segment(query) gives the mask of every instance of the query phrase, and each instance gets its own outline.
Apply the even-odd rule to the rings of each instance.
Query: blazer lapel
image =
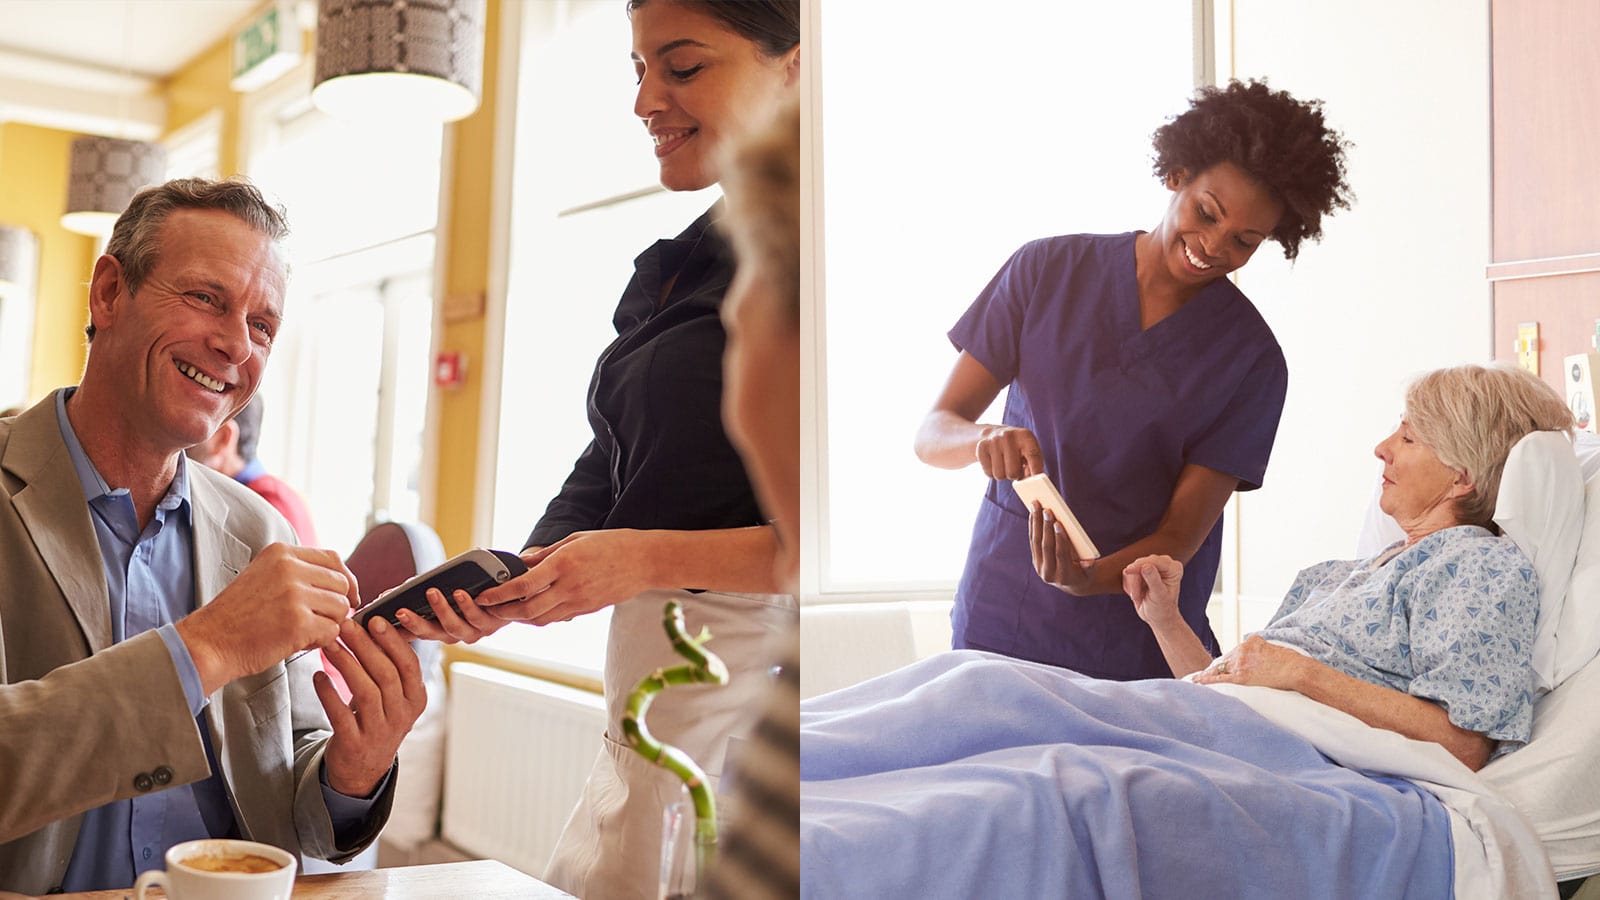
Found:
[[[190,465],[188,482],[194,526],[193,541],[195,560],[196,608],[210,602],[248,565],[251,559],[250,549],[227,528],[227,507],[194,465]]]
[[[84,633],[91,654],[110,646],[112,635],[108,591],[101,552],[81,486],[58,426],[54,394],[16,418],[1,466],[26,484],[13,495],[13,505]]]

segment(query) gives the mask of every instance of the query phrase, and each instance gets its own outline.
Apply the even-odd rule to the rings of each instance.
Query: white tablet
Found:
[[[1013,481],[1013,487],[1031,513],[1035,501],[1052,514],[1064,528],[1079,558],[1086,560],[1096,559],[1101,555],[1047,474],[1039,474]]]

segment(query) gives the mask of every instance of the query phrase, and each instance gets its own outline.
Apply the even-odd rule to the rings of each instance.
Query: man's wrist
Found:
[[[388,766],[373,779],[341,779],[328,764],[326,757],[323,758],[323,776],[329,788],[347,798],[359,800],[369,800],[376,792],[388,770]]]
[[[179,637],[183,642],[195,666],[204,694],[209,696],[234,679],[218,650],[203,636],[203,630],[192,623],[192,615],[177,622],[175,627]]]

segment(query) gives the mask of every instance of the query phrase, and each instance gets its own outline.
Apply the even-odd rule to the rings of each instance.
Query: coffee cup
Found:
[[[296,872],[296,858],[291,854],[274,846],[248,841],[224,839],[207,839],[184,842],[170,848],[165,855],[166,870],[150,870],[140,875],[135,885],[135,900],[144,900],[148,888],[156,886],[163,888],[170,900],[289,900]]]

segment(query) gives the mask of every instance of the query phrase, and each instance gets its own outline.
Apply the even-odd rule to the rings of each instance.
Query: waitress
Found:
[[[774,638],[794,628],[795,602],[775,573],[781,547],[722,425],[724,331],[719,313],[735,267],[729,246],[717,229],[720,201],[675,238],[658,241],[640,255],[613,318],[619,336],[599,357],[586,402],[595,436],[531,533],[522,556],[530,570],[472,600],[459,592],[460,618],[432,591],[438,626],[413,616],[402,621],[419,638],[472,641],[509,620],[544,625],[612,607],[604,680],[609,722],[599,757],[543,878],[580,898],[655,898],[664,804],[677,800],[682,782],[628,748],[620,724],[628,694],[650,671],[678,663],[660,623],[668,600],[682,604],[690,634],[709,627],[713,649],[730,667],[730,686],[676,687],[658,694],[648,714],[651,733],[687,752],[713,776],[721,771],[729,735],[746,728],[769,677]],[[799,0],[627,0],[639,88],[634,109],[653,142],[664,188],[690,192],[718,184],[725,149],[753,127],[767,123],[794,92],[799,76]]]
[[[919,430],[915,447],[921,460],[946,469],[978,463],[989,478],[952,614],[953,644],[1053,664],[1105,679],[1171,677],[1159,645],[1121,591],[1123,567],[1144,555],[1165,554],[1185,563],[1179,603],[1183,617],[1214,656],[1219,648],[1205,616],[1220,557],[1223,507],[1232,493],[1261,485],[1285,397],[1288,371],[1277,341],[1259,312],[1228,278],[1270,239],[1293,261],[1303,240],[1320,238],[1322,217],[1349,204],[1342,139],[1324,123],[1320,101],[1301,101],[1257,81],[1201,90],[1188,110],[1154,132],[1155,172],[1172,194],[1164,216],[1150,232],[1050,237],[1027,243],[1013,255],[948,334],[960,354],[941,394]],[[1097,546],[1108,555],[1096,560],[1040,561],[1041,579],[1030,546],[1030,516],[1008,481],[1040,473],[1049,475]],[[977,421],[1005,386],[1010,389],[1000,423]]]

